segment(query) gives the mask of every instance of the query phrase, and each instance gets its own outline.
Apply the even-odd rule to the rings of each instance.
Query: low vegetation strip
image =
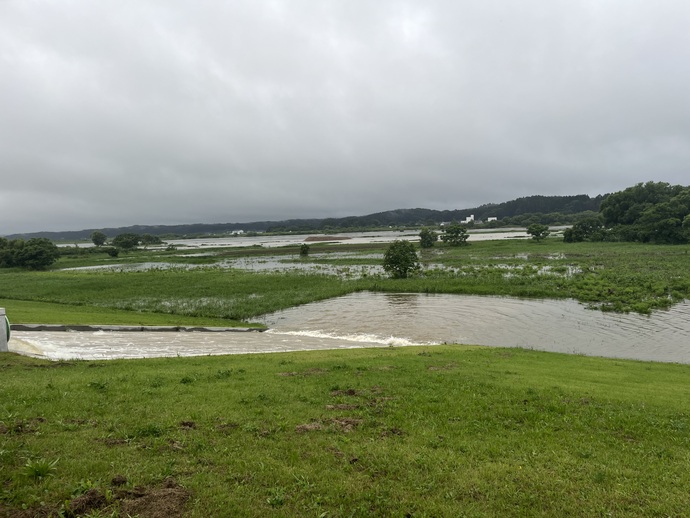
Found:
[[[7,353],[0,354],[0,516],[344,516],[684,516],[690,506],[690,464],[689,366],[602,359],[522,350],[453,346],[436,346],[274,354],[94,362],[48,362]]]
[[[107,331],[134,332],[238,332],[261,331],[266,330],[262,328],[218,327],[210,327],[168,326],[134,326],[112,325],[76,325],[42,324],[14,324],[10,326],[12,331],[79,331],[84,332]]]

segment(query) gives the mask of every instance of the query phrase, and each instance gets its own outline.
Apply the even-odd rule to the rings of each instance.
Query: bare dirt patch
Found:
[[[331,391],[331,396],[337,397],[338,396],[356,396],[360,394],[354,389],[350,388],[350,389],[341,390],[337,390]]]
[[[300,424],[295,427],[295,431],[299,433],[304,433],[312,431],[317,431],[323,429],[322,423],[316,422],[311,422],[313,423]]]
[[[329,372],[326,370],[317,368],[309,369],[308,370],[299,372],[295,371],[289,372],[281,372],[277,374],[280,376],[287,377],[300,376],[304,377],[325,374]]]
[[[136,487],[130,490],[114,489],[111,497],[106,497],[105,493],[94,488],[73,499],[63,507],[47,505],[30,509],[14,509],[0,506],[0,517],[15,518],[37,518],[57,516],[63,516],[67,518],[74,518],[82,516],[108,516],[112,515],[123,516],[136,516],[140,518],[181,518],[184,514],[186,504],[191,496],[190,492],[171,479],[166,479],[160,486],[144,487]],[[122,475],[114,477],[112,483],[113,487],[124,485],[127,481]]]
[[[73,499],[68,506],[65,514],[68,516],[82,516],[94,510],[99,510],[107,507],[108,503],[107,499],[103,493],[96,489],[91,489],[82,495]]]
[[[297,425],[295,429],[297,433],[303,433],[322,430],[327,426],[334,428],[339,431],[347,433],[352,431],[358,427],[363,421],[362,419],[347,417],[335,417],[322,421],[314,421],[310,423]]]
[[[180,429],[185,430],[193,430],[197,428],[196,422],[192,421],[183,421],[179,423]]]
[[[114,487],[119,487],[125,485],[127,482],[127,478],[123,475],[115,475],[112,479],[110,484]]]
[[[175,518],[183,516],[185,505],[191,495],[189,491],[178,485],[173,479],[167,479],[160,488],[151,488],[135,489],[124,494],[120,504],[121,515],[126,516],[138,516],[142,518]]]
[[[345,417],[340,417],[338,418],[332,418],[328,421],[341,431],[346,432],[351,432],[360,425],[364,421],[361,419]]]

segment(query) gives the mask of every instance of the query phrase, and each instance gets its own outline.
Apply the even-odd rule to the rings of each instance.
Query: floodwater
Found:
[[[308,260],[304,261],[280,255],[272,256],[248,257],[242,257],[234,259],[224,259],[212,264],[173,263],[167,262],[150,262],[119,264],[111,264],[66,268],[62,271],[107,271],[129,272],[155,270],[211,268],[239,269],[258,272],[304,272],[345,277],[355,277],[368,275],[385,274],[384,270],[381,265],[339,266],[310,262],[316,259],[327,258],[331,259],[352,257],[361,258],[373,258],[380,262],[383,258],[383,254],[355,254],[339,252],[332,252],[320,254],[311,254]],[[442,267],[442,265],[433,265],[433,267]]]
[[[419,231],[394,231],[355,232],[350,233],[346,232],[335,235],[313,234],[265,235],[262,234],[247,236],[241,234],[233,237],[221,238],[173,239],[165,241],[166,245],[174,245],[179,247],[194,248],[236,247],[260,246],[268,248],[302,244],[310,237],[327,238],[328,242],[357,244],[372,243],[388,243],[398,239],[415,241],[419,241]],[[480,229],[476,230],[472,229],[468,230],[469,234],[468,241],[476,241],[526,238],[530,237],[525,229],[511,228],[505,228],[500,231]],[[552,230],[558,230],[564,227],[552,227]]]
[[[586,309],[573,300],[529,300],[501,297],[462,296],[458,295],[388,294],[364,292],[306,305],[267,315],[257,320],[270,328],[264,332],[13,332],[9,347],[11,351],[53,359],[98,359],[209,355],[368,347],[379,347],[452,343],[515,347],[574,354],[666,362],[690,363],[690,303],[686,302],[648,316],[632,314],[615,314]]]
[[[249,235],[239,234],[229,237],[216,237],[181,239],[166,239],[162,247],[151,246],[150,249],[164,248],[170,244],[182,248],[197,248],[201,249],[227,247],[246,247],[257,246],[269,248],[297,245],[307,242],[309,237],[318,237],[321,242],[325,237],[327,242],[356,244],[371,243],[388,243],[397,239],[419,241],[419,232],[410,230],[406,231],[385,230],[381,231],[353,232],[346,232],[335,234],[300,234],[266,235],[262,233]],[[508,228],[497,229],[468,229],[469,236],[468,241],[475,241],[526,238],[530,237],[524,228]],[[73,244],[62,244],[58,246],[75,246],[81,248],[88,248],[94,246],[92,242]],[[568,227],[550,227],[552,231],[558,231]]]

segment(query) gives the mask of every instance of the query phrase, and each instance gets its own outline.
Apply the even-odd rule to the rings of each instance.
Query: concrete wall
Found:
[[[0,307],[0,352],[8,352],[8,340],[7,331],[5,309]]]

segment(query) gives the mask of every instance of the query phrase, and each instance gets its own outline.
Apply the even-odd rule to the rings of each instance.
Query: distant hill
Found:
[[[559,196],[547,196],[535,195],[497,204],[488,204],[473,208],[458,210],[436,210],[419,208],[390,210],[363,216],[353,216],[341,218],[309,219],[293,219],[281,221],[263,221],[243,223],[219,223],[211,224],[201,223],[177,225],[139,225],[115,228],[94,228],[75,231],[39,232],[24,234],[14,234],[5,237],[10,239],[44,237],[54,241],[62,241],[75,242],[89,239],[93,231],[101,231],[110,238],[122,233],[149,234],[164,237],[186,237],[228,234],[235,231],[254,232],[273,232],[286,231],[301,232],[398,226],[429,225],[436,225],[442,222],[461,221],[473,214],[476,220],[486,220],[490,217],[495,217],[501,220],[532,214],[545,214],[570,215],[588,211],[598,212],[604,196],[591,197],[587,195]]]

